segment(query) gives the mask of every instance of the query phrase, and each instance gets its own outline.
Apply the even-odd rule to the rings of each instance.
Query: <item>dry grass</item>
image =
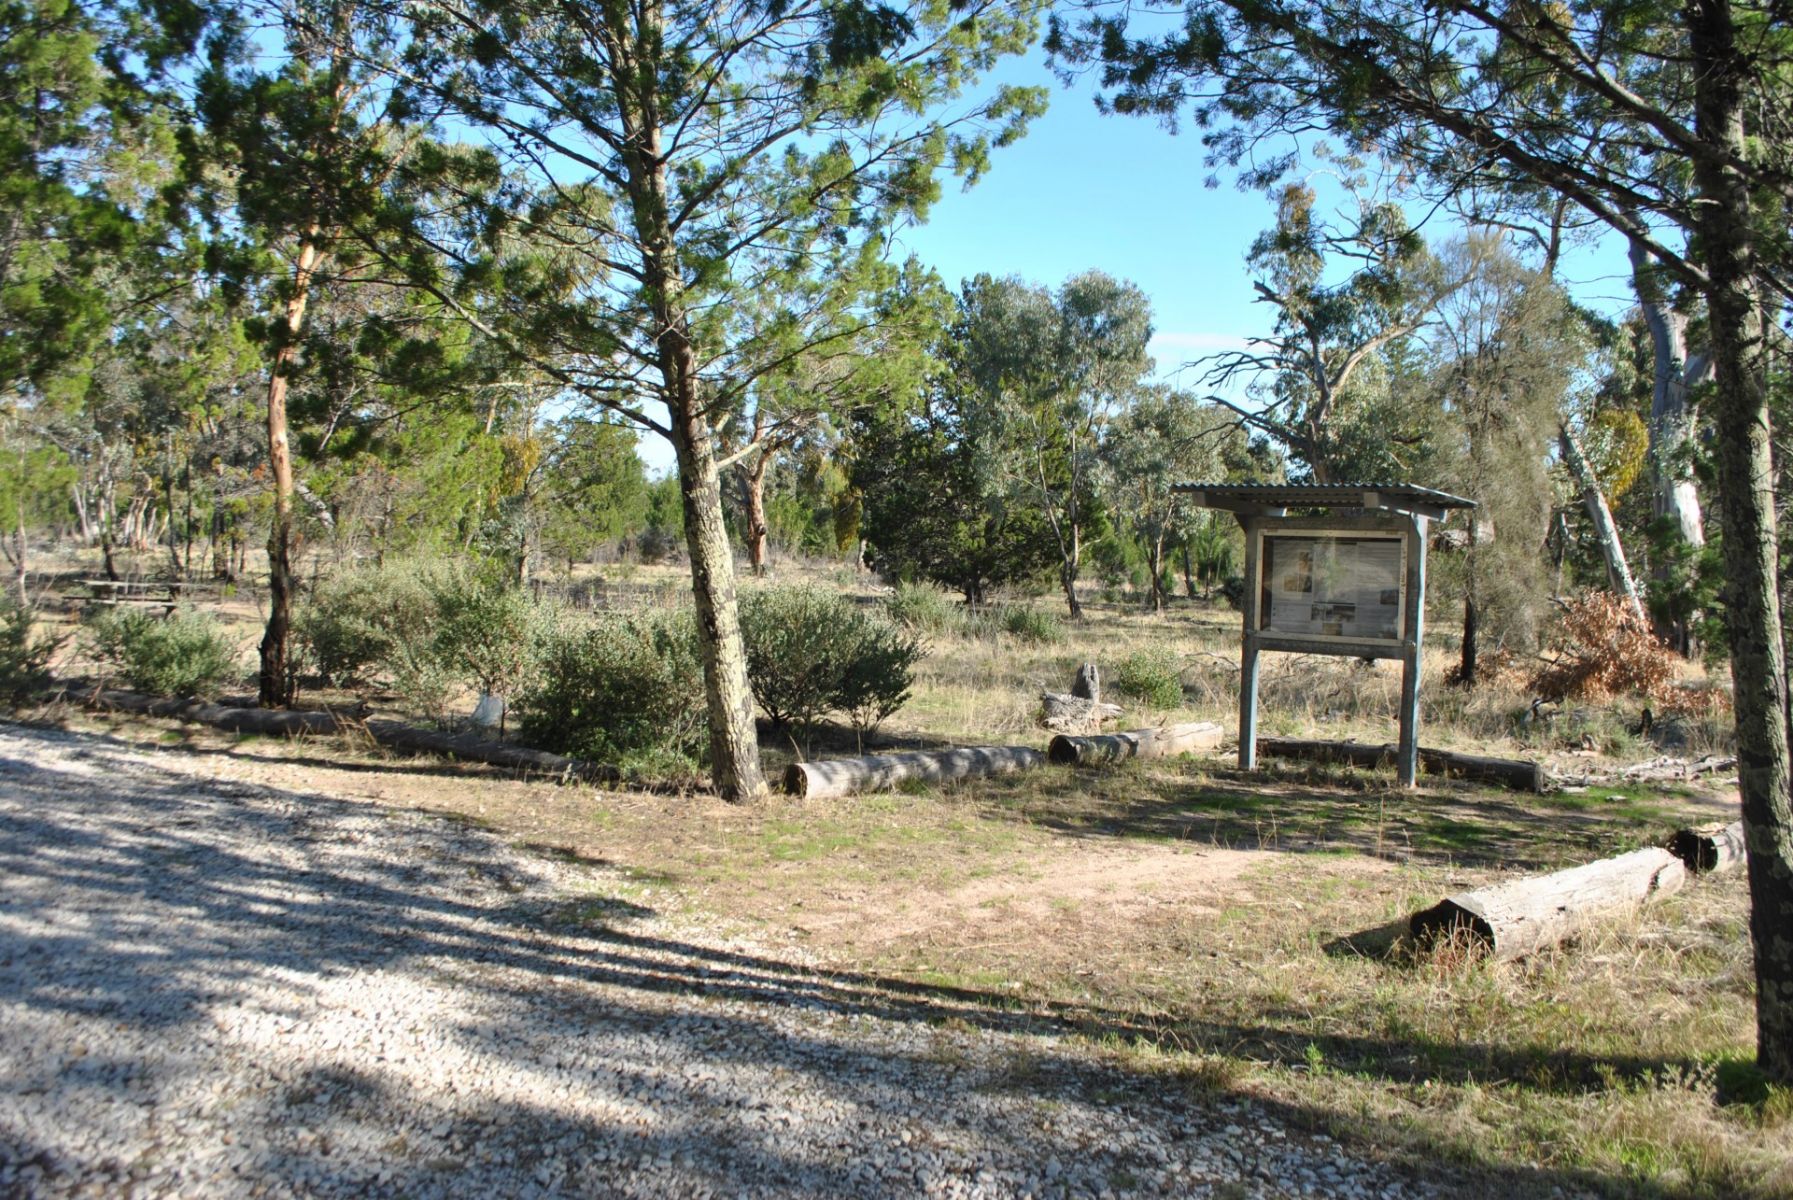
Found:
[[[1454,891],[1660,841],[1677,826],[1722,812],[1734,797],[1685,787],[1605,788],[1538,798],[1439,782],[1405,793],[1384,773],[1286,765],[1243,776],[1223,757],[1083,772],[1053,770],[951,788],[808,802],[783,797],[746,809],[706,798],[553,787],[388,757],[373,748],[234,740],[201,730],[108,720],[112,733],[228,760],[277,784],[483,820],[540,851],[624,866],[632,881],[616,899],[740,925],[765,945],[789,944],[880,989],[949,998],[958,1021],[1011,1029],[1018,1016],[1153,1084],[1201,1096],[1241,1094],[1422,1173],[1446,1170],[1464,1193],[1793,1196],[1793,1098],[1747,1089],[1754,998],[1741,877],[1708,880],[1564,948],[1512,965],[1441,950],[1417,957],[1394,943],[1406,915]],[[1177,657],[1186,691],[1180,709],[1129,714],[1140,722],[1234,718],[1238,617],[1222,607],[1180,607],[1161,617],[1101,604],[1060,643],[1040,645],[988,630],[935,636],[912,702],[883,732],[901,742],[1039,742],[1037,692],[1066,689],[1077,663],[1154,649]],[[1633,707],[1588,708],[1525,724],[1530,698],[1515,691],[1450,689],[1441,682],[1454,654],[1438,630],[1426,663],[1425,742],[1601,766],[1663,752],[1633,731]],[[1397,678],[1391,668],[1336,659],[1276,658],[1264,676],[1264,727],[1276,733],[1392,739]],[[1684,754],[1724,745],[1724,731],[1712,722],[1680,725]],[[1010,1086],[1025,1087],[1031,1064],[1018,1058]],[[612,921],[617,907],[603,902],[585,916]]]

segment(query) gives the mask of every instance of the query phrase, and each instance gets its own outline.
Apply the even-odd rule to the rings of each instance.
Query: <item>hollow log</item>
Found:
[[[1091,736],[1057,735],[1049,744],[1048,757],[1054,764],[1087,766],[1116,762],[1131,758],[1154,759],[1212,749],[1219,745],[1224,735],[1223,727],[1213,722],[1194,722],[1165,727]]]
[[[232,732],[277,736],[364,732],[378,744],[396,750],[449,757],[558,778],[610,783],[622,778],[614,767],[492,741],[472,734],[452,734],[385,719],[359,720],[346,714],[229,706],[204,701],[159,699],[125,691],[101,690],[80,697],[87,706],[192,721]]]
[[[1528,760],[1517,760],[1465,754],[1422,746],[1419,751],[1420,766],[1428,773],[1500,785],[1517,790],[1542,793],[1549,787],[1549,778],[1542,764]],[[1259,755],[1348,763],[1359,766],[1372,767],[1396,761],[1396,747],[1392,744],[1375,744],[1275,737],[1261,737],[1256,741]]]
[[[1717,824],[1696,828],[1682,829],[1675,834],[1668,846],[1669,851],[1681,860],[1688,872],[1698,875],[1725,872],[1741,865],[1747,860],[1742,821],[1726,825]]]
[[[785,791],[809,798],[831,798],[860,792],[887,789],[907,780],[940,782],[1014,772],[1044,766],[1048,760],[1040,750],[1025,747],[997,746],[960,748],[936,752],[917,752],[792,764],[785,773]]]
[[[1514,959],[1558,943],[1604,918],[1635,908],[1653,898],[1680,890],[1687,873],[1680,859],[1660,848],[1649,848],[1543,876],[1532,877],[1453,896],[1412,916],[1409,924],[1416,941],[1422,944],[1444,937],[1467,935],[1497,959]]]

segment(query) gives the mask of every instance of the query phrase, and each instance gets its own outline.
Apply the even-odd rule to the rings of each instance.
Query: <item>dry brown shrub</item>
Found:
[[[1605,700],[1617,695],[1639,695],[1658,702],[1668,702],[1678,691],[1674,654],[1617,594],[1591,592],[1564,604],[1557,620],[1546,634],[1551,660],[1531,677],[1530,689],[1547,699]]]

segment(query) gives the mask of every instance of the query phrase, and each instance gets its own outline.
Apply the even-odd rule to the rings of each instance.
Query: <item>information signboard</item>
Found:
[[[1258,612],[1261,633],[1308,638],[1335,638],[1354,641],[1400,642],[1403,637],[1405,541],[1400,535],[1375,535],[1302,531],[1298,533],[1264,533],[1260,561],[1262,591]]]

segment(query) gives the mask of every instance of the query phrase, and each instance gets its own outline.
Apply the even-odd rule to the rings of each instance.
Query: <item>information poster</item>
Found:
[[[1263,597],[1262,630],[1277,634],[1383,640],[1400,640],[1402,615],[1402,542],[1397,538],[1330,536],[1266,535],[1263,541]]]

